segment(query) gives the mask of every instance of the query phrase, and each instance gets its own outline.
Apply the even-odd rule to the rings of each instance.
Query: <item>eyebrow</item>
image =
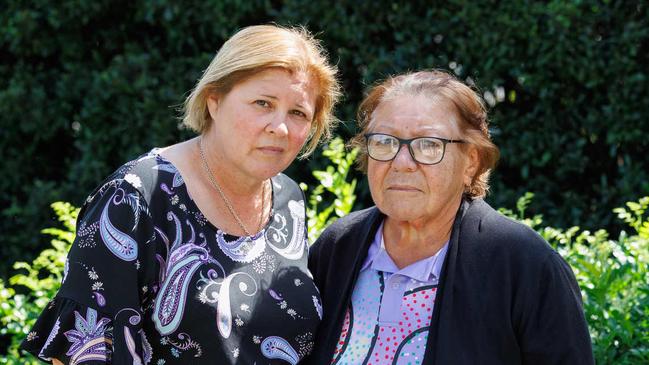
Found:
[[[272,95],[266,94],[262,94],[260,95],[274,100],[278,100],[278,97]],[[296,106],[303,109],[307,111],[311,111],[308,108],[303,105],[298,103]]]
[[[397,131],[401,131],[402,129],[390,124],[377,124],[371,129],[375,130],[380,128],[385,129],[392,132]],[[416,128],[415,131],[418,132],[425,132],[429,131],[438,132],[445,132],[440,129],[436,127],[432,126],[421,126],[423,127]]]

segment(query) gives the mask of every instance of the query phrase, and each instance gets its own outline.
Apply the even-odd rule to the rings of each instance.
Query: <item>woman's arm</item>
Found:
[[[551,364],[577,364],[590,365],[594,364],[590,337],[582,306],[581,293],[571,268],[561,257],[558,253],[554,252],[545,261],[542,276],[538,278],[538,286],[534,287],[536,294],[529,297],[534,299],[526,306],[520,340],[522,352],[523,363],[544,365]]]

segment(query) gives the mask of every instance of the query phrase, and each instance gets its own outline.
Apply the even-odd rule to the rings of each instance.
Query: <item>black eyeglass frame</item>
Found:
[[[464,140],[460,139],[448,139],[440,137],[430,136],[425,136],[408,139],[403,139],[389,134],[383,133],[366,133],[364,135],[366,143],[366,149],[369,157],[374,160],[382,162],[386,162],[394,160],[398,154],[403,144],[407,145],[410,155],[415,162],[419,164],[426,165],[435,165],[440,163],[443,159],[445,155],[446,145],[450,143],[455,144],[455,143],[459,144],[468,143]],[[419,140],[420,139],[435,139],[441,141],[443,145],[442,150],[442,154],[438,162],[431,163],[427,163],[421,162],[415,157],[414,152],[411,145],[413,141]],[[369,142],[370,136],[378,135],[391,137],[397,140],[399,144],[398,148],[393,157],[389,159],[383,160],[373,157],[369,151]]]

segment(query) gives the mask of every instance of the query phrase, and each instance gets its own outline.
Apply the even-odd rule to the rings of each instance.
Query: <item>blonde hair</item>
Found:
[[[466,187],[465,194],[472,198],[484,197],[490,188],[488,183],[490,172],[494,168],[499,157],[499,149],[491,140],[488,128],[487,112],[483,101],[475,91],[452,75],[447,72],[436,70],[408,73],[390,77],[372,87],[360,105],[357,115],[360,132],[352,138],[349,144],[353,147],[359,147],[359,153],[357,157],[357,165],[361,171],[367,172],[368,157],[364,134],[369,132],[372,115],[378,106],[386,100],[405,95],[424,95],[431,98],[442,97],[453,104],[459,116],[459,127],[464,139],[471,145],[476,147],[479,158],[478,168],[470,185]]]
[[[328,63],[325,51],[314,37],[304,27],[288,28],[275,25],[259,25],[243,28],[226,41],[211,62],[184,103],[183,108],[183,124],[198,133],[203,133],[209,128],[211,119],[207,107],[206,99],[211,95],[225,95],[236,85],[269,68],[281,68],[292,73],[305,72],[316,82],[317,92],[315,110],[311,131],[303,149],[302,157],[309,155],[317,146],[320,140],[329,138],[336,119],[333,115],[333,107],[340,97],[340,87],[336,77],[337,69]]]

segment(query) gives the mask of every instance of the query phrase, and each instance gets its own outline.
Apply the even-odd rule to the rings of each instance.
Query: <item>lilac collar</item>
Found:
[[[438,280],[440,275],[445,256],[448,249],[448,240],[444,245],[436,254],[413,263],[401,269],[397,267],[385,248],[383,233],[384,220],[381,224],[376,233],[374,239],[369,248],[367,257],[361,268],[361,272],[370,267],[375,270],[393,274],[399,274],[423,282],[435,279]]]

